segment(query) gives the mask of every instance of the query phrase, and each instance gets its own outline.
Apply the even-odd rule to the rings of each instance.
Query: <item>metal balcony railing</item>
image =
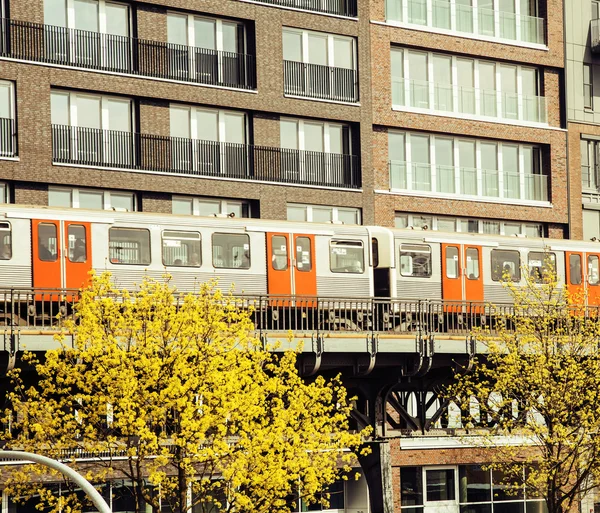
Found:
[[[201,140],[80,127],[53,125],[53,162],[89,166],[111,167],[121,169],[158,171],[166,173],[229,178],[356,189],[361,187],[361,175],[359,158],[355,155],[317,152]]]
[[[284,61],[284,90],[285,94],[314,98],[347,102],[358,102],[357,72],[353,69],[334,67],[293,61]]]
[[[12,157],[16,156],[17,147],[16,142],[16,125],[15,120],[8,118],[0,118],[0,156],[5,157]]]
[[[593,19],[590,25],[591,39],[590,43],[592,53],[600,53],[600,19]]]
[[[256,89],[256,69],[254,56],[245,54],[220,51],[115,35],[6,19],[0,19],[0,56],[39,62],[121,73],[245,89]]]
[[[358,13],[357,8],[357,0],[255,0],[261,3],[290,8],[299,9],[341,16],[352,17],[357,17]]]
[[[417,192],[427,192],[441,194],[484,197],[492,199],[520,199],[530,201],[548,201],[548,176],[538,174],[525,174],[502,171],[453,166],[432,165],[425,163],[410,163],[402,161],[389,161],[390,189]]]

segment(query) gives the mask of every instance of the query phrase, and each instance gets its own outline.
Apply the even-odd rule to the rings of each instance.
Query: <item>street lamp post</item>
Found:
[[[90,483],[76,471],[64,464],[56,460],[43,456],[32,453],[21,451],[0,450],[0,458],[12,459],[25,461],[29,461],[43,465],[58,471],[76,483],[88,496],[94,505],[100,513],[112,513],[111,509],[104,499],[91,483]]]

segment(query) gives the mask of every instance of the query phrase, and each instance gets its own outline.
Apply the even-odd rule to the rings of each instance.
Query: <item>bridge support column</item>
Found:
[[[373,441],[364,445],[371,448],[371,453],[366,456],[359,456],[359,460],[368,485],[369,491],[370,507],[371,513],[393,513],[393,491],[390,446],[387,441]]]

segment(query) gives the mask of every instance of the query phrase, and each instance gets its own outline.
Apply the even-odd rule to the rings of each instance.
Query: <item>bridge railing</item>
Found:
[[[493,332],[501,325],[514,329],[510,316],[515,314],[513,304],[492,304],[480,302],[376,298],[301,297],[264,295],[236,295],[230,299],[240,308],[248,311],[257,333],[282,332],[292,332],[297,335],[343,333],[363,333],[399,335],[429,335],[468,336],[475,330],[484,328]],[[74,307],[80,292],[76,290],[25,288],[0,289],[0,331],[37,330],[59,330],[63,328],[66,319],[77,320]],[[574,311],[588,319],[600,319],[600,306],[579,307],[573,306]]]

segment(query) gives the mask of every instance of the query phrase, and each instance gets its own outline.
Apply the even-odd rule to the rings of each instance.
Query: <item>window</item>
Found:
[[[287,205],[287,221],[310,222],[329,222],[347,224],[361,224],[361,208],[341,207],[318,205],[309,205],[289,203]]]
[[[388,131],[390,190],[400,190],[413,192],[441,194],[450,197],[462,196],[494,199],[499,202],[548,201],[548,176],[541,174],[542,160],[541,147],[472,139],[442,137],[430,134]]]
[[[571,285],[580,285],[582,282],[582,276],[581,255],[577,254],[570,254],[569,257],[569,267],[570,281],[569,279]]]
[[[281,118],[280,123],[280,127],[281,147],[286,149],[295,150],[301,150],[322,153],[350,154],[350,127],[347,125],[318,121],[307,121],[300,119],[295,119]]]
[[[364,251],[362,241],[342,240],[330,240],[330,268],[333,273],[351,273],[360,274],[364,273]]]
[[[529,252],[528,257],[528,268],[530,277],[537,283],[542,283],[545,276],[556,274],[556,257],[554,253],[538,252]]]
[[[58,257],[57,228],[55,224],[49,223],[40,223],[38,226],[38,256],[41,261],[50,262],[56,261]]]
[[[0,222],[0,260],[10,260],[12,257],[12,240],[11,227],[10,223],[6,222]]]
[[[593,69],[591,64],[583,64],[583,90],[584,108],[589,109],[593,109],[593,75],[592,71]]]
[[[319,32],[315,32],[285,27],[283,31],[283,57],[285,61],[293,61],[325,66],[350,69],[356,69],[355,62],[355,38]]]
[[[0,157],[14,157],[16,154],[16,135],[15,112],[14,83],[0,80]]]
[[[296,237],[296,267],[299,271],[306,272],[310,272],[312,269],[312,262],[311,239],[307,237]]]
[[[325,508],[318,500],[313,504],[309,504],[300,496],[298,511],[303,512],[329,511],[334,510],[345,511],[345,487],[344,483],[349,481],[338,480],[324,491],[329,494],[329,507]],[[317,499],[320,499],[321,494],[317,494]]]
[[[210,216],[223,215],[231,215],[236,218],[247,218],[251,217],[251,207],[250,202],[242,200],[211,198],[198,198],[174,196],[172,200],[172,213],[182,215]]]
[[[199,267],[201,264],[201,240],[199,232],[168,231],[163,231],[162,238],[162,252],[163,264],[167,266],[192,267]]]
[[[600,157],[600,141],[588,139],[581,139],[580,144],[581,169],[582,181],[582,187],[591,191],[597,191],[600,187],[600,175],[599,171]]]
[[[277,271],[284,270],[288,270],[288,244],[287,237],[283,236],[273,235],[271,240],[272,248],[272,268]]]
[[[520,281],[521,277],[520,262],[520,256],[518,251],[506,250],[492,250],[491,255],[492,277],[492,281],[503,281],[507,280],[516,281]]]
[[[148,265],[151,263],[150,242],[150,230],[133,228],[109,228],[109,258],[111,263],[115,264]]]
[[[136,211],[137,207],[134,193],[119,192],[104,190],[48,187],[48,205],[55,207],[80,208],[86,209],[107,210]]]
[[[68,227],[68,255],[69,261],[79,263],[87,261],[87,248],[86,227],[83,225],[78,225],[70,224]]]
[[[44,0],[44,24],[93,32],[125,36],[129,36],[129,9],[128,5],[102,0]]]
[[[476,248],[466,248],[466,265],[467,279],[471,280],[475,280],[479,279],[480,275],[479,256],[479,250]]]
[[[423,505],[423,492],[422,471],[422,467],[401,467],[400,471],[401,491],[401,507],[410,506],[419,506]],[[416,508],[408,510],[412,513],[422,512],[423,508]]]
[[[448,246],[446,249],[446,278],[454,279],[459,277],[459,257],[458,248],[453,246]]]
[[[407,277],[430,278],[432,273],[431,256],[431,248],[427,245],[420,245],[402,244],[400,248],[400,272],[402,276]]]
[[[455,497],[455,469],[426,469],[426,502],[454,501]]]
[[[391,51],[392,102],[394,108],[406,108],[451,113],[458,116],[472,116],[547,124],[545,99],[540,93],[540,75],[537,68],[521,66],[510,66],[488,61],[393,47]]]
[[[213,266],[216,268],[239,269],[250,269],[250,243],[249,236],[244,234],[215,233],[212,237],[212,242]]]
[[[598,256],[592,255],[588,255],[588,283],[591,285],[598,285],[600,281],[599,260]]]

